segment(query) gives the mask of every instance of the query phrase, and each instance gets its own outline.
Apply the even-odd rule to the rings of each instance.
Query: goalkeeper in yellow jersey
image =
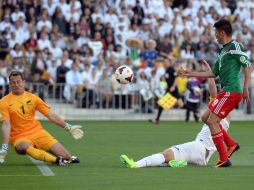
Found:
[[[63,128],[71,134],[74,139],[81,139],[83,136],[83,132],[80,128],[83,126],[68,124],[57,115],[51,111],[50,107],[37,96],[29,92],[25,91],[25,83],[23,74],[18,71],[12,71],[9,76],[9,83],[11,92],[0,100],[0,111],[2,115],[2,149],[0,146],[0,163],[3,163],[8,151],[8,144],[10,143],[15,149],[18,154],[24,155],[28,155],[37,160],[39,160],[54,163],[61,166],[65,166],[69,163],[79,163],[79,159],[76,157],[71,155],[55,138],[49,134],[35,118],[35,112],[36,110],[43,114],[49,120],[55,124]]]

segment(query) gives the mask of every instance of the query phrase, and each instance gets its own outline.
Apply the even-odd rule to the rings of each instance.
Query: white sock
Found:
[[[158,154],[154,154],[150,156],[144,158],[136,162],[136,165],[138,168],[145,167],[159,166],[166,161],[165,160],[165,159],[162,153],[156,153]]]

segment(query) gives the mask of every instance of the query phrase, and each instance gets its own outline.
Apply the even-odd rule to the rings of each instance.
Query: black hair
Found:
[[[9,82],[12,76],[20,76],[22,80],[25,80],[23,73],[19,71],[11,71],[11,73],[9,75]]]
[[[218,30],[223,31],[228,35],[226,36],[232,36],[233,30],[232,31],[232,26],[229,20],[223,19],[218,20],[220,21],[214,22],[216,23],[212,26],[214,27]]]

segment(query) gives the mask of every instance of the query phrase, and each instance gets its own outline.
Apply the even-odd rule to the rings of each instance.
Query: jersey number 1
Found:
[[[25,110],[23,105],[20,107],[23,114],[25,114]]]

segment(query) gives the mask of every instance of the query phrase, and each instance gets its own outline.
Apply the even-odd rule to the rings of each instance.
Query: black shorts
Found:
[[[169,92],[171,95],[178,99],[182,98],[181,97],[177,88],[172,92]]]

